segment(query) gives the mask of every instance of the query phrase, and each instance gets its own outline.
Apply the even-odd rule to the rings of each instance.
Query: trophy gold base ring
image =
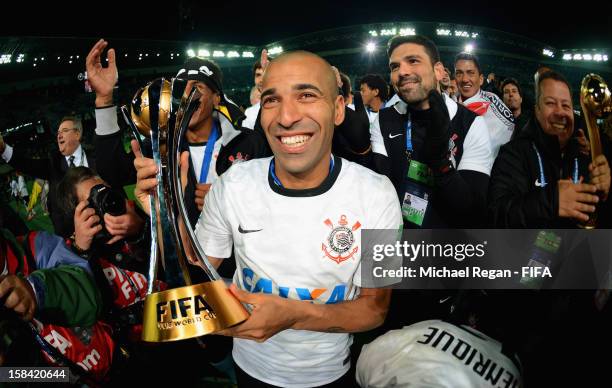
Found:
[[[167,342],[197,337],[219,331],[238,324],[246,320],[249,315],[243,306],[230,292],[224,281],[220,279],[219,280],[166,290],[148,295],[145,300],[142,339],[147,342]]]

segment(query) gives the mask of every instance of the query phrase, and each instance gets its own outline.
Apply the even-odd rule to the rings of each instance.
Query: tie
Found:
[[[69,157],[69,167],[71,168],[76,167],[74,163],[75,157],[74,155],[73,155]]]

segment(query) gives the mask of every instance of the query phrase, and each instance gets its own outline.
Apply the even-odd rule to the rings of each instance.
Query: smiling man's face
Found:
[[[278,177],[283,181],[283,176],[294,179],[320,183],[327,175],[334,127],[344,121],[344,99],[339,95],[334,73],[328,63],[314,54],[304,52],[288,53],[272,61],[266,71],[262,80],[261,111],[261,124],[275,157],[275,166]]]
[[[392,85],[403,101],[410,105],[418,107],[425,108],[423,105],[427,98],[430,91],[437,88],[438,78],[442,79],[443,67],[441,63],[432,64],[431,59],[427,53],[425,47],[414,43],[405,43],[396,47],[391,54],[389,60],[389,65]]]
[[[535,115],[544,132],[550,135],[557,136],[561,149],[566,146],[574,130],[574,119],[573,108],[570,90],[565,83],[552,79],[545,79],[539,84],[540,92],[535,111]]]

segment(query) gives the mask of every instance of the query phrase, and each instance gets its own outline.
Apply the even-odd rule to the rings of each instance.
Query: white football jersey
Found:
[[[361,229],[398,229],[403,223],[396,193],[389,179],[359,165],[336,157],[329,175],[318,188],[306,190],[285,189],[275,184],[269,169],[272,158],[256,159],[233,166],[217,182],[206,196],[204,209],[196,228],[196,235],[207,256],[222,258],[229,257],[233,245],[237,268],[233,282],[247,292],[261,292],[313,303],[330,304],[354,299],[358,296],[361,283]],[[263,343],[235,338],[233,353],[235,362],[247,373],[258,380],[278,386],[311,387],[333,382],[347,372],[350,366],[349,346],[352,340],[347,333],[329,333],[289,329],[277,334]]]
[[[521,376],[516,365],[501,352],[501,343],[471,328],[456,326],[447,322],[431,320],[417,323],[398,330],[390,331],[363,347],[357,363],[356,377],[360,386],[376,388],[389,387],[435,387],[462,388],[521,387]]]

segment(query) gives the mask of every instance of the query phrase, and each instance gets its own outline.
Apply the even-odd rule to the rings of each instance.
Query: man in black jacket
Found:
[[[606,157],[601,155],[591,162],[590,157],[581,152],[574,128],[574,118],[570,87],[566,80],[558,73],[551,71],[539,75],[537,87],[535,115],[517,137],[501,149],[492,171],[489,193],[489,209],[492,223],[497,227],[512,228],[575,228],[578,222],[588,221],[590,214],[594,212],[597,204],[607,201],[610,184],[610,169]]]
[[[85,150],[81,144],[82,132],[82,123],[76,117],[66,116],[60,121],[57,134],[58,149],[50,152],[47,158],[35,159],[28,156],[26,150],[5,144],[0,135],[0,153],[5,162],[27,175],[49,181],[48,209],[55,230],[55,234],[66,237],[72,232],[58,210],[57,185],[70,167],[83,166],[95,169],[96,161],[92,151]]]
[[[243,119],[243,115],[239,108],[225,97],[222,91],[222,72],[214,62],[195,57],[188,59],[175,77],[188,80],[187,93],[193,88],[197,88],[201,104],[192,117],[186,136],[183,151],[190,151],[190,165],[187,186],[185,190],[185,203],[190,223],[194,228],[202,208],[204,198],[214,180],[227,169],[233,160],[240,157],[250,157],[249,152],[244,152],[239,155],[230,153],[234,148],[224,149],[240,132],[236,124]],[[114,50],[109,48],[107,56],[109,66],[105,68],[101,66],[101,57],[109,42],[100,39],[92,48],[86,60],[88,79],[96,94],[96,145],[98,152],[98,171],[101,177],[114,188],[136,183],[136,174],[133,164],[133,154],[126,154],[123,148],[122,135],[119,127],[112,92],[118,76]],[[214,143],[207,144],[212,138]]]
[[[483,119],[438,91],[438,81],[443,77],[444,67],[440,61],[437,46],[424,36],[398,36],[389,41],[388,51],[392,85],[401,99],[393,106],[381,110],[371,128],[375,170],[390,177],[403,204],[404,224],[407,228],[419,227],[430,228],[466,227],[480,225],[484,219],[485,209],[484,205],[489,175],[493,160],[487,129]],[[408,179],[407,176],[421,176],[421,183]],[[403,200],[411,197],[411,201]],[[411,216],[418,213],[418,217]]]

